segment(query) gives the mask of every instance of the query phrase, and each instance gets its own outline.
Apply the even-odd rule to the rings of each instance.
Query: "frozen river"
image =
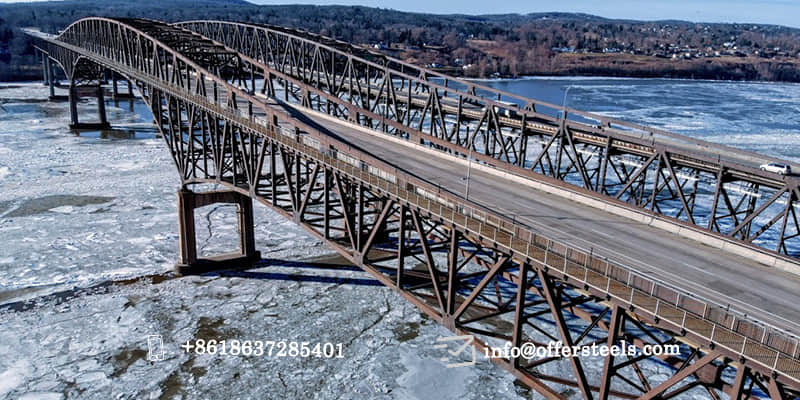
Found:
[[[150,121],[152,117],[141,102],[107,102],[109,119],[118,130],[112,134],[84,133],[77,137],[66,128],[69,119],[67,102],[46,102],[47,90],[41,83],[0,84],[0,355],[0,398],[375,398],[428,399],[529,398],[533,394],[515,383],[512,376],[485,360],[470,368],[446,369],[433,345],[436,338],[449,332],[424,318],[416,309],[363,273],[341,265],[326,246],[266,207],[256,206],[256,245],[265,258],[264,267],[243,275],[175,278],[168,274],[177,256],[177,220],[174,196],[180,182],[167,150]],[[569,106],[655,126],[800,162],[800,85],[780,84],[617,79],[533,78],[514,81],[488,81],[491,86],[560,104],[567,86]],[[343,343],[344,357],[340,359],[248,358],[185,354],[178,346],[190,338],[208,337]],[[208,207],[198,219],[198,245],[205,254],[228,249],[236,243],[233,207]],[[147,335],[162,334],[166,360],[153,362],[146,361]],[[665,367],[651,364],[646,371],[657,381]],[[80,104],[85,115],[93,115],[94,104]],[[322,260],[325,268],[309,268]]]

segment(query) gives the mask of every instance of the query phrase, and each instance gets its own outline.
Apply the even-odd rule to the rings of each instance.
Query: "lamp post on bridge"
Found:
[[[562,106],[563,112],[562,117],[565,118],[567,113],[566,109],[568,94],[569,90],[574,86],[570,85],[565,90],[562,102]]]
[[[471,168],[472,154],[473,148],[471,143],[469,149],[468,157],[467,162],[468,160],[467,174],[466,178],[465,199],[469,201],[469,188],[471,173]]]

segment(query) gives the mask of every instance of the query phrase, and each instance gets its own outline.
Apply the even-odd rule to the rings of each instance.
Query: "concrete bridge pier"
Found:
[[[51,75],[52,70],[48,68],[49,62],[49,56],[45,53],[41,51],[42,61],[43,83],[46,86],[52,84]]]
[[[194,192],[188,189],[184,188],[177,192],[178,200],[179,228],[180,257],[175,266],[176,272],[186,275],[203,273],[215,270],[241,268],[248,268],[261,259],[261,254],[255,247],[253,213],[253,203],[250,197],[234,191]],[[201,207],[219,203],[236,204],[238,211],[239,239],[239,251],[199,259],[197,253],[194,210]]]
[[[78,125],[79,121],[77,107],[78,96],[77,93],[77,89],[74,85],[70,85],[68,92],[69,101],[70,117],[70,129]]]
[[[108,80],[111,82],[111,90],[112,100],[114,100],[116,105],[119,99],[133,99],[134,97],[130,81],[121,76],[112,70],[109,71],[110,77]],[[127,93],[120,92],[119,87],[119,80],[126,82],[127,89]]]
[[[49,54],[41,50],[37,50],[37,54],[41,54],[43,81],[43,85],[48,86],[49,88],[49,100],[64,100],[68,99],[64,96],[56,96],[55,91],[55,86],[58,82],[55,75],[53,65],[53,59],[49,55]]]
[[[49,99],[56,99],[55,90],[55,81],[56,81],[52,64],[53,63],[49,56],[45,56],[47,59],[46,66],[47,74],[49,78],[48,82],[49,88]]]
[[[111,70],[112,90],[112,99],[116,101],[118,97],[119,94],[118,89],[118,82],[116,76],[116,74],[112,71]]]
[[[69,88],[70,118],[70,129],[110,129],[110,125],[107,119],[103,90],[102,86],[98,85],[94,87],[95,96],[97,97],[97,102],[99,122],[90,123],[80,122],[79,116],[77,108],[77,104],[80,98],[79,89],[76,85],[71,84]]]

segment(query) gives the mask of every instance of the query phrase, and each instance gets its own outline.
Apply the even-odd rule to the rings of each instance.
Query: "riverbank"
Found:
[[[800,59],[792,58],[773,60],[755,57],[728,57],[684,59],[677,60],[626,54],[559,54],[552,59],[550,70],[541,70],[534,73],[557,76],[603,76],[637,78],[668,78],[743,81],[800,82]]]
[[[514,79],[528,76],[573,77],[581,78],[594,77],[685,79],[694,80],[779,82],[800,83],[800,58],[767,59],[756,57],[736,57],[730,56],[696,59],[668,59],[649,56],[616,53],[612,54],[592,53],[553,54],[547,61],[533,65],[515,65],[516,74],[488,71],[482,75],[465,74],[461,68],[431,68],[435,71],[469,79],[484,79],[493,78]],[[38,64],[7,69],[0,74],[0,83],[12,83],[41,80],[42,72]],[[433,58],[435,64],[447,62],[447,59]],[[413,62],[417,59],[412,57],[404,61]]]

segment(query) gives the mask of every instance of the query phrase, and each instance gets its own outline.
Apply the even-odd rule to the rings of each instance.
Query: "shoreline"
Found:
[[[555,74],[551,75],[541,74],[534,74],[532,75],[520,75],[516,77],[476,78],[461,76],[454,76],[457,78],[472,82],[510,82],[532,80],[617,80],[658,81],[662,80],[667,81],[700,82],[712,83],[716,82],[729,83],[756,84],[781,84],[800,85],[800,81],[782,80],[745,80],[723,79],[697,78],[673,77],[666,76],[658,77],[625,76],[623,75],[563,75]],[[13,85],[42,83],[42,80],[21,79],[19,80],[10,80],[0,81],[0,87],[6,88],[13,87]]]
[[[623,81],[627,80],[644,81],[677,81],[699,83],[715,83],[719,82],[724,83],[759,84],[783,84],[796,85],[800,86],[800,82],[789,81],[751,80],[709,79],[705,78],[701,79],[662,77],[637,77],[593,75],[521,75],[517,77],[481,78],[469,78],[459,77],[462,79],[473,82],[514,82],[530,80],[562,80],[566,81],[573,80],[594,80],[598,81],[607,80],[616,80]]]

